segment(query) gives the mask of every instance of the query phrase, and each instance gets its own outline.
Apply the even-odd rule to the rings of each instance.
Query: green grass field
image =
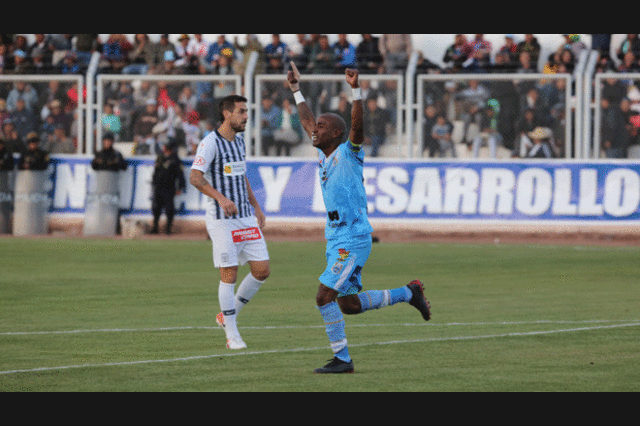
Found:
[[[239,317],[239,328],[249,348],[239,352],[226,350],[223,331],[216,327],[218,275],[212,264],[210,242],[170,240],[32,239],[0,238],[0,391],[60,392],[65,391],[203,391],[208,392],[255,391],[320,392],[324,391],[385,392],[531,392],[624,392],[640,390],[640,275],[639,248],[566,247],[525,245],[375,244],[362,278],[366,289],[396,288],[418,277],[425,283],[425,292],[433,307],[433,320],[424,323],[415,308],[402,304],[346,318],[347,334],[356,371],[348,375],[315,375],[311,372],[332,356],[319,312],[314,303],[318,277],[324,267],[324,243],[269,243],[272,276]],[[240,277],[249,271],[243,266]]]

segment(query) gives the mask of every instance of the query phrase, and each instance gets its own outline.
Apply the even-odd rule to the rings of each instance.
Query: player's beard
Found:
[[[238,133],[243,132],[245,131],[247,122],[246,121],[242,121],[237,123],[232,123],[231,127],[234,132]]]

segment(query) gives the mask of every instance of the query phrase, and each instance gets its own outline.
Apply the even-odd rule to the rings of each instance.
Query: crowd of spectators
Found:
[[[155,42],[146,34],[135,34],[132,39],[123,34],[111,34],[104,40],[97,34],[35,34],[31,44],[24,35],[1,34],[0,39],[0,73],[10,75],[59,74],[84,74],[95,51],[100,54],[98,73],[132,75],[132,80],[109,83],[105,89],[105,102],[98,123],[118,141],[133,141],[136,154],[158,154],[165,143],[173,142],[192,155],[199,140],[218,125],[217,99],[235,92],[233,80],[206,82],[165,82],[136,79],[135,75],[200,75],[243,76],[251,51],[260,54],[256,73],[285,75],[291,60],[304,75],[339,74],[346,68],[358,68],[363,76],[396,74],[404,72],[415,46],[410,34],[359,35],[338,34],[334,43],[325,34],[298,34],[294,42],[285,43],[278,34],[272,34],[270,42],[262,44],[256,35],[247,34],[244,40],[219,35],[215,40],[207,40],[200,34],[182,34],[175,43],[164,33]],[[591,46],[586,45],[579,34],[566,34],[556,50],[544,58],[536,35],[526,34],[522,41],[507,33],[501,46],[495,46],[480,33],[469,38],[458,33],[444,53],[440,65],[419,52],[418,73],[469,74],[469,79],[462,83],[452,82],[428,83],[425,94],[423,156],[456,156],[451,140],[452,122],[464,123],[463,140],[474,156],[482,144],[506,147],[516,158],[529,156],[535,144],[531,136],[537,128],[543,129],[554,156],[563,156],[565,116],[564,80],[554,79],[531,81],[482,81],[482,75],[493,73],[571,73],[582,50],[591,48],[600,51],[597,71],[635,72],[639,70],[640,40],[636,34],[629,35],[611,55],[611,35],[591,35]],[[36,131],[43,149],[51,153],[71,153],[77,150],[76,110],[78,94],[73,83],[31,83],[26,80],[0,84],[0,136],[9,150],[19,152],[26,149],[26,135]],[[603,146],[608,156],[626,156],[626,147],[636,143],[640,109],[640,92],[635,85],[623,80],[607,81],[602,93],[608,104],[603,106]],[[262,86],[262,155],[288,155],[303,139],[299,118],[281,83]],[[396,80],[363,80],[366,128],[365,142],[368,155],[377,156],[396,126]],[[340,83],[306,83],[305,93],[316,112],[333,111],[350,120],[350,103]]]

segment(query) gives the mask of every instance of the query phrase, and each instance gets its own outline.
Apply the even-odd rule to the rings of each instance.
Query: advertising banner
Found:
[[[580,162],[559,160],[541,161],[381,161],[367,160],[364,169],[364,183],[368,200],[368,210],[371,218],[388,219],[530,221],[585,221],[630,222],[640,220],[640,163],[625,161],[602,161]],[[322,218],[326,215],[320,189],[317,161],[309,160],[248,160],[247,174],[256,197],[268,217],[287,218]],[[83,213],[86,205],[87,183],[91,173],[90,158],[78,156],[59,156],[53,158],[51,169],[50,214]],[[129,169],[120,173],[119,201],[122,214],[150,215],[151,206],[151,182],[155,158],[137,157],[128,159]],[[203,218],[206,198],[188,184],[186,192],[176,197],[177,216]],[[188,183],[191,161],[183,160],[185,177]]]

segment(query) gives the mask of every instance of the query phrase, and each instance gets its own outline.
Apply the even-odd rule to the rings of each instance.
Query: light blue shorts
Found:
[[[319,279],[322,284],[337,291],[339,297],[356,294],[362,290],[361,276],[361,272],[371,252],[372,244],[372,238],[370,234],[352,238],[348,240],[332,240],[328,241],[326,251],[327,267]]]

